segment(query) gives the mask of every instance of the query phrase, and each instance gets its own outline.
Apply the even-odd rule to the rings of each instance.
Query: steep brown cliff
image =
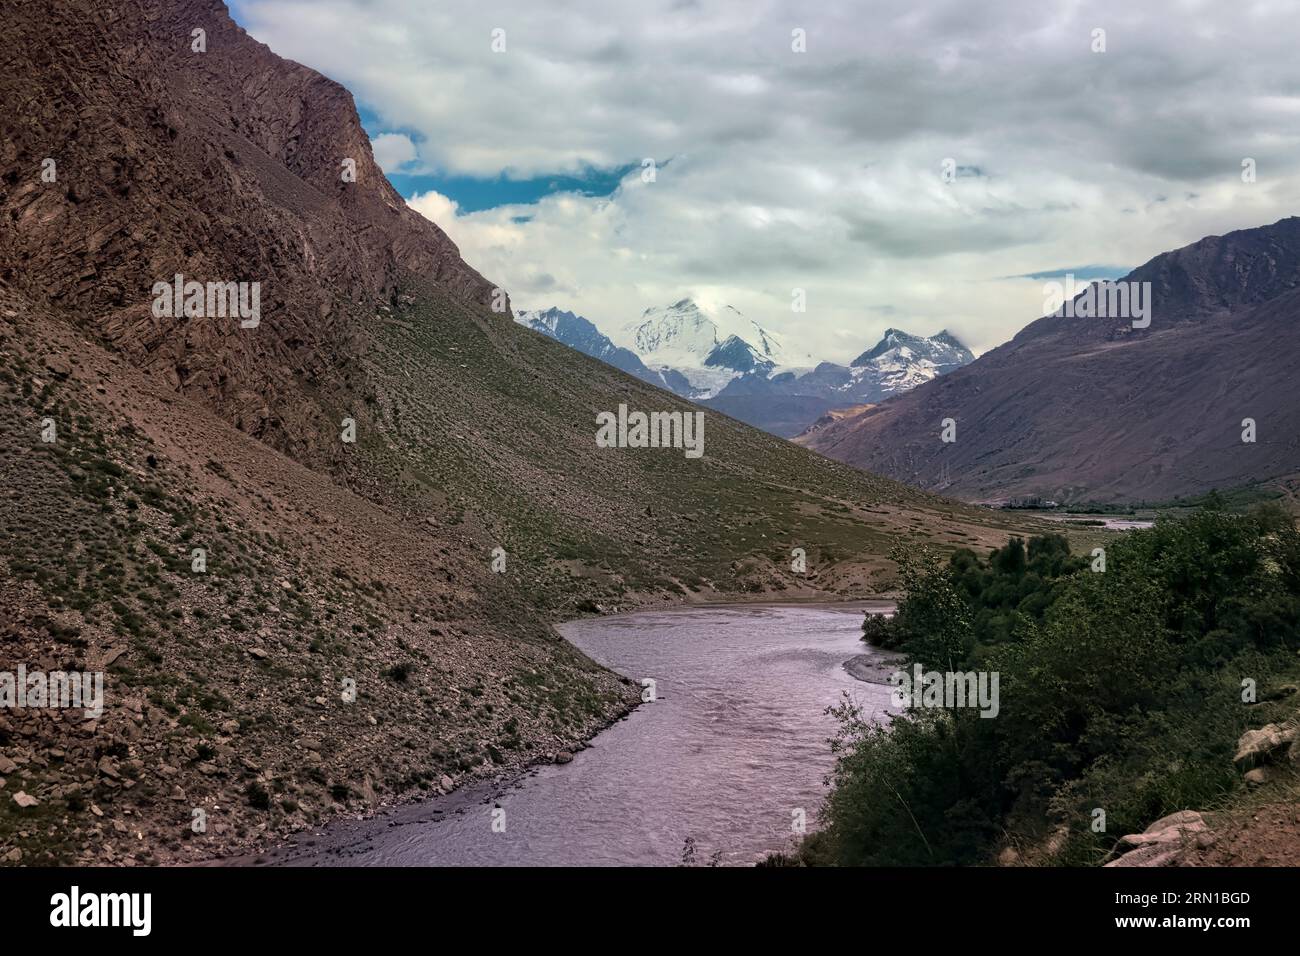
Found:
[[[40,302],[75,317],[84,327],[187,395],[196,395],[243,430],[309,458],[319,417],[303,398],[302,385],[327,390],[361,351],[378,302],[391,302],[406,282],[429,282],[472,307],[489,307],[492,285],[462,261],[454,244],[431,222],[408,208],[376,165],[349,92],[311,70],[277,56],[241,30],[218,0],[84,0],[74,5],[21,1],[7,4],[0,44],[0,116],[0,277]],[[154,316],[152,287],[177,275],[198,282],[259,282],[261,323],[250,329],[226,318]]]

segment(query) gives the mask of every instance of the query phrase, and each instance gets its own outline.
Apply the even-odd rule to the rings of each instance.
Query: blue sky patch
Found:
[[[1037,280],[1057,280],[1064,279],[1067,274],[1073,275],[1076,280],[1090,281],[1104,279],[1117,279],[1132,271],[1131,267],[1103,265],[1087,265],[1079,267],[1065,268],[1049,271],[1011,276],[1006,278],[1019,278]]]
[[[433,190],[453,200],[461,213],[481,211],[505,205],[532,204],[549,195],[557,193],[575,193],[589,197],[606,197],[612,195],[626,175],[639,167],[636,162],[606,169],[589,167],[579,174],[561,174],[512,179],[504,174],[493,177],[458,176],[435,172],[388,172],[387,178],[405,199]],[[405,135],[418,145],[422,137],[411,128],[385,126],[371,109],[358,107],[363,127],[372,140],[386,132]]]

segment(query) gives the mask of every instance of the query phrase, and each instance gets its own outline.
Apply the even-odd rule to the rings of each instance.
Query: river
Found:
[[[1060,513],[1058,514],[1043,514],[1037,515],[1047,520],[1068,523],[1075,523],[1085,527],[1094,522],[1101,522],[1092,526],[1119,531],[1150,529],[1154,526],[1154,520],[1124,516]]]
[[[642,612],[571,622],[560,627],[561,634],[597,661],[637,681],[654,680],[655,698],[597,735],[569,764],[538,766],[511,784],[484,785],[386,812],[370,820],[333,823],[261,858],[262,863],[293,865],[678,865],[688,836],[694,838],[698,864],[746,865],[794,843],[797,812],[802,811],[811,830],[825,792],[823,778],[833,763],[827,742],[835,723],[824,711],[846,692],[869,713],[885,712],[890,687],[853,678],[843,665],[851,659],[874,654],[860,642],[863,609],[892,610],[887,604],[720,606]]]

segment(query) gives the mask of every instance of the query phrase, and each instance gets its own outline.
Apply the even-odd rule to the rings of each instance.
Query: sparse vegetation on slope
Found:
[[[62,323],[10,297],[0,297],[0,440],[6,489],[0,497],[0,657],[10,669],[104,672],[106,709],[97,720],[77,710],[20,709],[0,712],[0,858],[19,863],[143,863],[212,856],[325,820],[344,809],[371,810],[380,803],[455,786],[470,776],[501,774],[573,746],[637,700],[634,688],[585,659],[556,636],[520,593],[487,587],[488,569],[461,544],[403,522],[166,393],[114,357],[78,340]],[[54,441],[40,440],[45,418],[55,424]],[[206,830],[193,831],[195,809],[206,814]],[[24,807],[11,798],[21,791],[38,802]]]

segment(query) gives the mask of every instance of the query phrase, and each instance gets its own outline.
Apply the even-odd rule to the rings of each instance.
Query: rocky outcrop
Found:
[[[350,93],[330,79],[277,56],[234,23],[220,0],[86,0],[73,6],[18,0],[7,5],[0,43],[0,98],[5,104],[0,151],[0,277],[39,303],[56,308],[184,394],[200,399],[246,432],[303,457],[315,444],[308,437],[328,425],[302,396],[302,385],[327,391],[363,350],[379,303],[393,301],[404,285],[426,283],[487,311],[493,286],[462,261],[456,247],[434,224],[407,207],[376,165]],[[199,282],[259,282],[260,324],[248,329],[229,317],[155,317],[153,287],[178,275]]]

